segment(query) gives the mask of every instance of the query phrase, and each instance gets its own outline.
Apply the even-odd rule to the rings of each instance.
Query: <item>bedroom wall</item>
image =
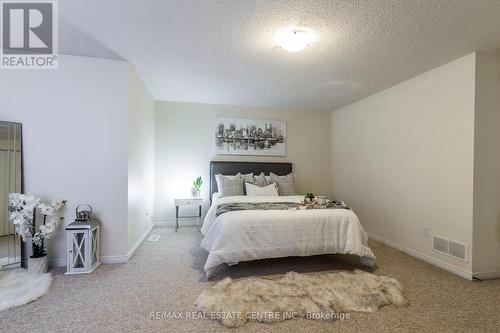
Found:
[[[126,62],[84,57],[60,55],[59,70],[2,70],[0,76],[0,120],[19,122],[23,125],[24,170],[25,190],[46,199],[65,198],[69,202],[63,212],[66,225],[74,220],[76,205],[89,202],[93,207],[96,215],[103,223],[101,253],[108,261],[127,254],[128,247],[126,222],[127,218],[127,153],[128,66]],[[66,250],[64,224],[49,244],[49,258],[52,264],[65,265]]]
[[[298,193],[312,192],[329,196],[332,194],[330,164],[330,114],[326,112],[311,112],[296,110],[281,110],[235,106],[170,102],[156,102],[156,161],[155,214],[157,222],[171,222],[175,217],[174,200],[175,196],[188,196],[192,180],[201,174],[205,182],[202,188],[205,211],[208,204],[208,192],[209,160],[292,162],[296,176],[296,189]],[[214,155],[216,116],[224,116],[266,119],[283,119],[287,121],[287,157]]]
[[[494,277],[500,277],[500,156],[499,152],[500,140],[500,52],[477,53],[476,71],[475,134],[474,149],[475,153],[474,174],[474,225],[473,236],[474,240],[473,255],[473,267],[474,275],[481,278]]]
[[[134,249],[153,224],[154,201],[155,135],[155,104],[152,97],[141,80],[136,73],[133,67],[129,65],[129,91],[128,136],[128,248],[129,252]]]
[[[354,208],[371,237],[383,241],[463,276],[470,276],[472,270],[473,186],[474,133],[475,66],[476,54],[471,54],[332,112],[332,175],[334,196],[345,200]],[[468,244],[468,263],[441,254],[431,250],[431,238],[425,235],[426,226],[431,233]]]

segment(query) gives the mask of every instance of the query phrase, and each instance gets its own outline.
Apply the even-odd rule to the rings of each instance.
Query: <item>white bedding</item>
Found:
[[[246,196],[238,196],[218,198],[215,196],[211,206],[205,218],[201,231],[204,237],[200,246],[209,253],[204,269],[209,277],[223,263],[234,264],[240,262],[258,259],[294,256],[306,256],[322,254],[352,254],[375,260],[374,254],[367,245],[367,235],[355,213],[351,210],[339,209],[291,210],[249,210],[228,212],[216,217],[216,209],[219,204],[235,202],[299,202],[303,201],[303,196],[258,197]]]

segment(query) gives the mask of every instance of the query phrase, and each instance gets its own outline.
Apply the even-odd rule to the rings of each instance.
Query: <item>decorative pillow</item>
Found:
[[[216,193],[213,193],[212,198],[212,202],[213,202],[219,199],[221,196],[218,192],[214,192]]]
[[[242,176],[239,172],[236,176],[225,176],[219,174],[215,175],[218,191],[221,197],[234,196],[240,196],[244,194]]]
[[[293,173],[291,173],[285,176],[279,176],[273,173],[270,173],[270,175],[272,182],[277,184],[280,197],[281,196],[285,196],[296,195],[296,193],[294,187],[294,177]]]
[[[254,178],[253,173],[248,173],[250,174],[242,174],[242,185],[244,193],[245,194],[246,194],[245,183],[246,182],[251,182]]]
[[[261,175],[253,176],[254,177],[250,180],[245,180],[246,183],[248,183],[262,187],[266,186],[270,184],[267,180],[264,174],[264,173],[259,174]]]
[[[242,177],[243,181],[245,181],[253,179],[253,173],[245,174],[238,173],[237,175],[223,175],[221,176],[227,177],[231,179],[235,179],[233,178],[239,175]]]
[[[245,174],[238,173],[237,175],[223,175],[221,176],[227,177],[232,180],[238,175],[240,175],[242,180],[242,184],[243,194],[244,196],[246,194],[245,187],[245,183],[246,181],[251,182],[253,179],[253,173]],[[217,179],[216,180],[217,182]]]
[[[263,187],[249,183],[248,182],[245,184],[247,195],[250,196],[279,196],[278,189],[276,183],[273,183]]]

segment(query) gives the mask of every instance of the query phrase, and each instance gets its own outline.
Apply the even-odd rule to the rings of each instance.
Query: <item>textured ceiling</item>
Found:
[[[347,0],[343,1],[323,0],[276,1],[272,0],[71,0],[59,1],[60,13],[60,53],[95,56],[128,60],[133,64],[155,99],[223,104],[316,110],[332,110],[419,74],[474,51],[500,48],[500,0]],[[316,30],[319,40],[303,52],[288,53],[273,44],[273,33],[279,28],[292,25],[306,26]]]

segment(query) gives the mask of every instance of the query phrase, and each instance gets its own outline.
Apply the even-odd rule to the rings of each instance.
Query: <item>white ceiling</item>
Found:
[[[500,0],[314,0],[280,1],[266,0],[65,0],[59,1],[60,15],[60,53],[75,54],[127,60],[133,64],[155,99],[237,105],[317,110],[332,110],[477,50],[500,48]],[[301,53],[288,53],[273,44],[273,33],[279,28],[292,25],[306,26],[315,29],[320,40]]]

